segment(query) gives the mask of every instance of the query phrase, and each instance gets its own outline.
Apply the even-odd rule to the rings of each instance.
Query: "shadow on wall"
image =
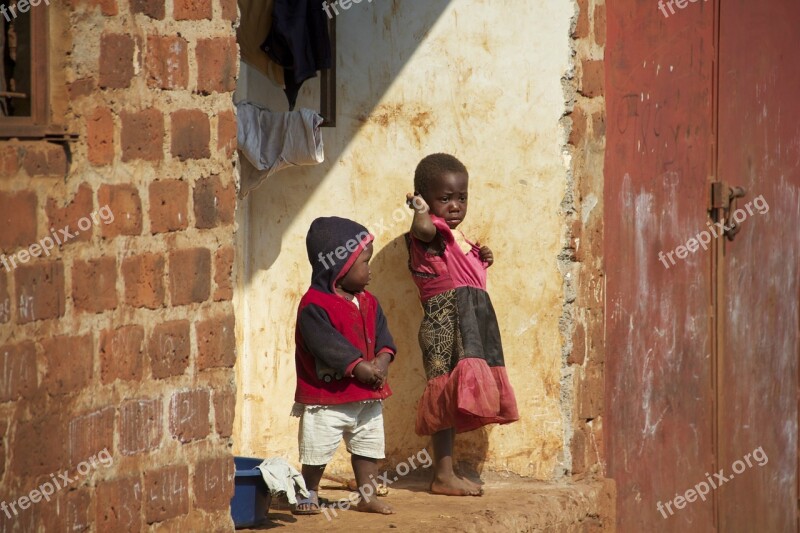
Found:
[[[417,404],[426,383],[417,337],[422,314],[417,291],[407,267],[408,254],[402,234],[410,227],[411,216],[391,224],[392,212],[382,212],[379,201],[370,209],[370,195],[379,187],[388,187],[385,175],[375,174],[375,165],[363,164],[371,158],[383,160],[398,140],[384,133],[393,121],[409,121],[398,106],[376,111],[389,87],[394,83],[451,1],[441,0],[402,5],[396,0],[375,0],[370,4],[363,3],[337,16],[338,79],[337,127],[323,129],[326,161],[318,166],[289,168],[270,177],[250,195],[239,221],[245,226],[246,252],[238,251],[247,265],[243,268],[246,306],[252,306],[248,342],[238,363],[240,372],[250,376],[259,375],[257,382],[246,376],[240,384],[238,440],[242,449],[254,454],[293,453],[296,430],[292,421],[285,421],[283,405],[294,384],[293,338],[296,307],[309,282],[310,268],[306,257],[287,250],[299,247],[295,239],[304,238],[307,227],[299,228],[297,222],[318,216],[343,216],[369,226],[384,217],[389,230],[375,230],[376,253],[372,260],[373,280],[369,288],[381,302],[398,348],[398,356],[391,368],[390,381],[394,394],[385,404],[386,455],[391,468],[425,448],[433,455],[430,439],[416,436],[414,430]],[[457,438],[456,455],[465,474],[482,472],[492,429],[481,429]],[[368,146],[380,153],[344,154],[368,122],[368,138],[359,138],[359,146]],[[301,94],[299,106],[316,107],[311,81]],[[273,110],[281,111],[286,104],[282,92],[275,98],[259,94]],[[397,192],[397,206],[404,206],[405,192],[412,188],[413,172],[410,168],[407,182]],[[331,174],[343,164],[352,172],[345,185],[341,174],[333,180]],[[266,407],[277,390],[279,407]],[[249,85],[248,93],[258,94],[262,88]],[[426,146],[419,146],[419,159],[428,153]]]
[[[407,3],[402,12],[400,0],[375,0],[369,4],[356,5],[336,17],[337,31],[337,127],[323,129],[325,148],[325,162],[318,166],[289,168],[267,178],[261,186],[250,194],[249,201],[252,206],[270,205],[280,201],[285,207],[278,216],[265,216],[257,209],[252,210],[246,223],[258,231],[251,236],[252,246],[259,246],[258,261],[245,270],[245,285],[249,284],[256,271],[270,269],[281,251],[285,231],[314,194],[320,192],[326,193],[324,180],[363,126],[386,92],[399,75],[452,0],[429,0],[410,9]],[[310,87],[316,87],[315,80],[309,80],[304,86],[297,106],[318,107],[318,93],[311,94]],[[336,215],[345,217],[352,216],[345,203],[337,213],[319,213],[320,216]],[[281,106],[287,106],[282,91],[278,91]],[[371,21],[371,25],[364,24],[365,10]],[[251,166],[245,158],[240,157],[241,164]],[[275,111],[285,110],[272,105]],[[358,72],[358,79],[350,75]]]

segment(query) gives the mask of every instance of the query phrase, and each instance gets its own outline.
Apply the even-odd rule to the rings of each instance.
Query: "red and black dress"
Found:
[[[406,239],[409,250],[409,267],[419,291],[424,314],[419,333],[419,341],[428,382],[418,406],[416,428],[417,435],[430,435],[441,430],[453,428],[459,433],[473,430],[492,423],[506,424],[519,419],[515,396],[506,372],[499,328],[494,310],[486,288],[486,264],[480,258],[478,246],[468,241],[470,248],[465,254],[444,219],[430,215],[445,248],[439,253],[429,250],[429,245],[406,233]]]

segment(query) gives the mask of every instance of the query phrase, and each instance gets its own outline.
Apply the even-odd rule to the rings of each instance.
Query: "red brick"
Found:
[[[72,101],[91,95],[95,90],[95,80],[92,78],[83,78],[70,83],[68,87],[69,97]]]
[[[125,381],[139,381],[143,378],[144,346],[144,328],[140,325],[129,325],[110,330],[105,330],[101,333],[100,344],[100,363],[101,379],[104,384],[111,383],[118,379]]]
[[[161,89],[175,89],[187,87],[189,75],[188,56],[188,46],[187,41],[179,36],[165,35],[167,36],[151,35],[147,37],[147,52],[146,61],[148,86]]]
[[[144,473],[144,490],[145,518],[148,524],[161,521],[188,513],[189,509],[188,467],[184,465],[164,467],[159,470],[149,470]]]
[[[197,90],[202,93],[223,92],[232,92],[235,88],[238,71],[238,49],[234,36],[225,38],[218,38],[198,39],[196,53],[198,68]]]
[[[122,271],[125,288],[125,303],[131,306],[153,309],[161,307],[164,302],[165,291],[163,282],[165,262],[162,255],[149,253],[124,259],[122,265]]]
[[[50,227],[55,231],[56,243],[59,247],[58,240],[64,245],[73,242],[84,242],[91,239],[94,229],[93,224],[86,232],[75,229],[81,218],[90,216],[93,210],[93,190],[88,184],[82,183],[75,194],[69,202],[64,204],[59,197],[50,196],[47,200],[46,211]],[[66,229],[72,237],[68,238],[59,230]],[[48,235],[52,238],[52,232]]]
[[[587,118],[585,113],[582,108],[576,106],[571,114],[572,121],[572,125],[568,143],[577,147],[582,145],[581,143],[586,141]]]
[[[170,403],[169,416],[170,431],[173,437],[184,443],[207,437],[210,432],[209,416],[210,412],[210,395],[208,390],[201,389],[189,391],[173,393]]]
[[[67,175],[69,167],[64,147],[58,145],[46,143],[39,143],[28,146],[23,152],[22,166],[30,176],[39,176],[64,177]]]
[[[99,68],[99,83],[101,88],[128,88],[134,75],[134,60],[135,44],[132,36],[125,34],[106,34],[101,37]]]
[[[38,506],[47,505],[47,512],[40,512],[42,523],[38,531],[79,532],[89,531],[91,525],[90,518],[94,512],[94,503],[89,488],[82,488],[74,489],[75,481],[75,474],[71,473],[70,477],[73,481],[72,490],[61,490],[56,493],[55,502],[37,504]]]
[[[158,161],[163,160],[164,122],[163,114],[157,109],[151,108],[138,112],[120,112],[121,130],[122,161],[126,162],[135,160]]]
[[[578,411],[579,418],[586,419],[594,419],[602,414],[604,385],[602,367],[591,363],[586,369],[583,376],[579,378],[577,395]]]
[[[120,407],[119,449],[123,455],[132,455],[156,449],[160,444],[163,435],[162,412],[162,401],[158,398],[153,399],[134,399],[124,401]]]
[[[185,181],[177,180],[159,180],[151,183],[149,187],[150,213],[149,213],[151,226],[150,231],[154,234],[186,229],[188,225],[188,209],[189,187]]]
[[[236,359],[235,354],[235,322],[232,314],[207,319],[196,324],[198,357],[198,368],[202,370],[217,367],[233,367]]]
[[[66,394],[78,391],[90,383],[93,372],[93,341],[91,333],[83,336],[73,337],[66,336],[45,338],[41,342],[46,360],[46,370],[43,380],[43,384],[50,395]]]
[[[604,62],[601,60],[582,60],[582,70],[580,94],[590,98],[602,96],[604,91]]]
[[[9,425],[6,420],[0,420],[0,479],[3,479],[6,471],[6,466],[8,451],[7,441],[8,437],[8,429]],[[2,520],[4,517],[0,516],[0,531],[4,531],[3,527],[4,527]]]
[[[36,390],[38,377],[36,359],[36,352],[34,342],[26,341],[19,344],[11,344],[0,347],[0,368],[4,370],[0,374],[0,402],[5,402],[22,398],[30,398]]]
[[[88,158],[91,163],[96,166],[106,165],[112,163],[114,158],[114,120],[110,109],[106,108],[97,108],[89,117],[87,121],[87,132]]]
[[[605,121],[605,115],[604,111],[597,111],[592,116],[592,121],[593,135],[596,141],[600,141],[604,138],[606,130]]]
[[[20,166],[19,153],[19,149],[17,145],[7,145],[0,148],[0,177],[13,177],[18,173]]]
[[[69,444],[68,448],[69,466],[74,467],[83,461],[90,465],[92,460],[96,461],[94,468],[102,466],[96,455],[105,449],[105,453],[113,454],[114,427],[116,408],[111,406],[99,410],[75,417],[69,424]]]
[[[580,474],[586,472],[587,462],[587,441],[585,433],[585,424],[581,424],[582,427],[575,429],[570,444],[572,459],[572,474]]]
[[[142,529],[141,512],[143,492],[141,479],[138,475],[131,477],[98,483],[96,490],[96,503],[95,528],[98,533],[139,533]]]
[[[39,475],[49,475],[63,470],[67,461],[66,450],[66,428],[70,416],[65,410],[46,414],[36,413],[32,420],[17,422],[16,429],[13,433],[12,456],[14,460],[10,462],[10,467],[17,475],[29,478]],[[46,445],[41,441],[46,435]]]
[[[210,157],[210,125],[208,116],[202,110],[191,109],[177,110],[171,114],[171,154],[183,161],[190,159],[202,159]]]
[[[567,362],[568,364],[583,365],[585,359],[586,341],[585,329],[582,323],[578,322],[575,326],[575,330],[572,335],[572,350],[568,357]]]
[[[233,298],[232,275],[234,256],[234,249],[230,247],[218,249],[215,253],[214,262],[214,279],[216,286],[213,296],[214,301],[229,301]]]
[[[218,114],[217,143],[217,149],[223,152],[227,157],[231,157],[237,147],[237,123],[235,114],[231,111],[223,111]]]
[[[142,204],[138,190],[133,184],[107,185],[103,184],[98,191],[98,204],[109,207],[114,219],[113,223],[102,225],[102,233],[104,237],[111,238],[121,235],[142,235]]]
[[[8,282],[9,276],[6,271],[5,267],[0,270],[0,324],[8,323],[11,319],[11,302],[8,290]]]
[[[222,225],[227,225],[233,223],[236,203],[236,193],[233,185],[223,188],[221,180],[218,175],[199,179],[195,186],[193,194],[196,228],[207,229]]]
[[[186,320],[177,320],[158,324],[154,328],[148,343],[148,351],[153,377],[159,379],[180,375],[184,373],[188,367],[191,349],[190,342],[190,323]]]
[[[62,261],[48,261],[30,265],[20,266],[15,272],[15,282],[17,289],[17,323],[23,324],[35,321],[60,317],[64,315],[65,309],[64,269]]]
[[[195,466],[195,472],[193,480],[194,500],[197,507],[206,511],[223,510],[229,508],[234,488],[234,466],[233,457],[228,456],[199,461]]]
[[[6,192],[0,191],[0,249],[5,250],[21,246],[28,246],[35,240],[37,233],[37,196],[33,191]]]
[[[232,435],[236,397],[234,391],[223,391],[215,390],[213,394],[213,401],[215,416],[215,427],[217,432],[221,437],[226,438]]]
[[[583,39],[589,35],[589,22],[588,17],[589,13],[588,8],[588,0],[578,0],[578,16],[576,26],[572,36],[576,39]]]
[[[163,20],[165,16],[165,6],[166,2],[163,0],[131,0],[130,3],[131,10],[133,14],[142,13],[153,19],[159,20]]]
[[[211,254],[207,248],[193,248],[169,252],[169,271],[171,302],[173,306],[204,302],[210,297]]]
[[[222,18],[226,20],[235,21],[238,17],[238,8],[236,0],[220,0],[221,9],[222,13]]]
[[[176,20],[191,20],[212,19],[212,5],[211,0],[174,0],[173,9],[173,15]]]
[[[594,16],[594,26],[593,30],[595,43],[602,47],[605,45],[606,37],[606,4],[595,5]]]
[[[118,303],[116,288],[117,274],[116,261],[115,257],[104,257],[86,261],[77,260],[73,263],[72,272],[72,298],[76,310],[98,313],[116,308]]]

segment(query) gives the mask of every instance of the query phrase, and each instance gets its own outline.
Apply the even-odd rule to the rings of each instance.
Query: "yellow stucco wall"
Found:
[[[467,236],[492,247],[497,262],[489,271],[489,290],[498,314],[510,380],[514,385],[522,419],[513,425],[475,431],[458,439],[457,457],[491,469],[549,480],[565,467],[565,424],[561,395],[561,340],[558,321],[562,308],[562,278],[556,266],[564,222],[559,210],[566,186],[566,165],[559,119],[566,111],[561,81],[569,66],[569,24],[575,8],[573,1],[469,0],[410,2],[377,0],[355,4],[338,16],[338,127],[323,130],[326,160],[322,165],[287,170],[274,175],[239,206],[238,284],[236,298],[238,350],[235,454],[284,457],[297,461],[297,420],[289,416],[295,384],[293,333],[297,303],[309,284],[310,271],[303,240],[310,223],[317,216],[336,215],[351,218],[371,228],[377,236],[371,290],[381,301],[400,352],[389,376],[395,394],[385,402],[387,454],[393,465],[429,444],[414,434],[415,407],[425,383],[417,339],[421,308],[406,265],[407,255],[402,236],[410,224],[410,213],[404,205],[405,193],[411,191],[414,167],[426,153],[450,151],[464,162],[471,173],[469,213],[462,227]],[[245,65],[238,96],[267,103],[275,110],[285,110],[282,94]],[[316,108],[315,83],[307,84],[300,104]],[[343,472],[350,468],[343,445],[331,469]]]

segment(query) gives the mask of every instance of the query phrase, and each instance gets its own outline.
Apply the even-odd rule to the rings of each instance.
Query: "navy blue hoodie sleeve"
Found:
[[[375,346],[376,354],[386,348],[390,349],[392,353],[392,360],[393,362],[396,351],[396,347],[388,327],[387,321],[379,303],[376,302],[376,337]]]
[[[320,306],[309,304],[301,311],[298,321],[298,326],[305,346],[310,353],[328,367],[343,373],[351,363],[362,356],[361,352],[354,346],[338,331],[332,325],[326,312]]]

